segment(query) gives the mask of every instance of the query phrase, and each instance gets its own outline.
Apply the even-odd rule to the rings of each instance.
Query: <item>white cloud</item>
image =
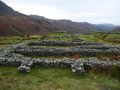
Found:
[[[21,5],[11,4],[12,7],[16,10],[23,13],[28,15],[31,14],[41,15],[42,16],[43,15],[49,18],[54,18],[55,19],[59,18],[72,17],[79,17],[90,16],[94,16],[99,15],[99,13],[93,12],[72,12],[68,11],[66,12],[61,10],[57,8],[52,6],[48,6],[34,5]]]
[[[52,6],[48,6],[36,5],[22,5],[10,4],[10,6],[11,6],[16,10],[25,14],[30,15],[28,14],[33,14],[48,17],[46,18],[51,18],[55,19],[60,18],[64,18],[64,14],[63,16],[62,11],[57,8]]]
[[[80,22],[84,21],[92,23],[107,23],[120,24],[120,9],[119,11],[120,5],[119,6],[120,0],[18,0],[20,1],[14,0],[4,0],[9,3],[7,3],[7,4],[16,10],[23,13],[28,15],[29,14],[33,14],[42,16],[53,19],[70,19],[76,21],[80,21]]]

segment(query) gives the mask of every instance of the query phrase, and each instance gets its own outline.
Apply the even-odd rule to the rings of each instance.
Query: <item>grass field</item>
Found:
[[[70,41],[82,39],[89,42],[96,42],[109,44],[116,45],[120,45],[120,34],[119,33],[115,34],[114,32],[114,34],[110,33],[97,33],[85,34],[81,34],[77,33],[79,34],[74,34],[66,32],[60,32],[62,33],[58,32],[60,33],[55,32],[53,33],[51,33],[46,36],[49,36],[44,39],[48,40],[59,41],[59,40],[64,41]],[[68,36],[69,37],[64,37],[64,36]],[[58,38],[58,37],[62,37],[63,38]],[[51,36],[53,37],[48,37]]]
[[[117,80],[106,75],[102,74],[87,73],[82,75],[79,75],[72,73],[70,69],[58,68],[33,68],[32,72],[27,74],[23,73],[19,73],[17,72],[15,67],[5,67],[1,66],[0,69],[0,90],[120,90],[120,82]]]
[[[41,39],[41,36],[33,35],[35,36],[20,36],[6,37],[0,37],[0,48],[5,48],[10,46],[16,44],[28,41],[32,41]]]
[[[79,35],[79,39],[80,38],[86,41],[91,42],[96,42],[108,44],[116,45],[120,45],[120,34],[105,34],[95,33],[95,34],[81,35]]]
[[[16,69],[16,67],[10,67],[0,66],[0,90],[120,90],[120,79],[113,77],[111,77],[111,74],[99,73],[91,73],[93,72],[86,73],[82,75],[78,75],[74,73],[69,69],[63,68],[33,68],[31,72],[29,73],[18,73]],[[119,40],[120,42],[120,34],[105,34],[98,33],[94,34],[90,34],[86,35],[80,34],[75,35],[75,37],[66,38],[66,37],[59,40],[67,41],[76,40],[82,39],[91,42],[98,42],[103,43],[116,45],[120,45]],[[43,36],[27,36],[25,37],[0,37],[0,48],[5,48],[11,46],[11,45],[27,41],[36,40],[42,39],[40,38]],[[67,35],[69,33],[61,32],[63,33],[58,32],[60,33],[55,32],[57,33],[51,33],[47,35],[55,37],[53,36],[59,37]],[[48,40],[53,40],[58,41],[58,38],[50,38],[49,37],[45,38]],[[119,72],[115,70],[112,73],[112,75],[117,75]],[[52,58],[54,58],[53,56]],[[118,75],[117,77],[119,77]],[[116,40],[118,41],[115,41]]]

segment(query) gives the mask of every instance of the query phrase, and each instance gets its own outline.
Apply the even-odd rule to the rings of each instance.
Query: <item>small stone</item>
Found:
[[[20,66],[19,68],[18,66],[18,71],[20,72],[24,72],[22,73],[26,72],[30,72],[31,70],[31,68],[29,67],[24,66]]]

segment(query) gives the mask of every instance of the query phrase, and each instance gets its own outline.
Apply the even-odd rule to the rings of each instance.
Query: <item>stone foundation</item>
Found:
[[[101,44],[94,43],[91,45],[78,45],[77,47],[75,43],[75,47],[65,49],[57,48],[33,48],[29,47],[30,43],[33,43],[31,42],[27,42],[29,43],[24,43],[11,46],[11,47],[4,50],[5,51],[0,52],[0,66],[15,66],[19,68],[17,70],[20,72],[30,72],[33,67],[56,67],[67,68],[71,68],[72,72],[79,73],[79,74],[84,73],[85,73],[87,69],[96,69],[103,70],[101,69],[107,70],[112,67],[115,66],[119,68],[120,68],[120,60],[111,60],[113,61],[107,60],[101,61],[96,58],[80,59],[68,58],[56,59],[38,58],[33,58],[23,56],[26,54],[35,55],[47,56],[54,55],[52,56],[61,55],[65,56],[67,55],[69,56],[75,53],[79,53],[83,55],[90,56],[93,54],[95,55],[100,54],[111,54],[120,55],[120,47],[109,46]],[[38,41],[38,44],[42,42],[44,41]],[[51,43],[50,40],[49,42]],[[35,43],[37,43],[36,41]],[[58,43],[57,41],[56,43]]]

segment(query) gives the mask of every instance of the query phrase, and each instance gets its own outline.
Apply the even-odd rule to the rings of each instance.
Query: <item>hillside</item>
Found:
[[[0,36],[11,36],[26,35],[43,34],[45,34],[49,32],[56,31],[66,31],[74,33],[79,33],[77,32],[83,33],[100,32],[110,32],[116,28],[116,26],[114,27],[109,26],[111,25],[99,25],[91,24],[87,22],[72,22],[74,21],[64,19],[60,20],[47,19],[47,18],[41,16],[33,15],[28,16],[18,12],[13,9],[1,1],[0,2]]]
[[[112,31],[114,32],[117,33],[120,33],[120,27],[116,27],[118,28],[114,28],[116,29]]]
[[[15,15],[13,16],[19,15],[23,15],[19,13],[20,12],[15,11],[10,7],[4,3],[5,2],[0,1],[0,15],[8,15],[6,16],[11,15]]]
[[[41,25],[34,20],[26,16],[22,17],[24,16],[20,17],[16,16],[8,16],[10,17],[6,16],[0,16],[0,36],[11,36],[15,35],[13,36],[20,35],[27,35],[25,34],[29,35],[40,34],[46,34],[44,33],[49,32],[50,29],[54,28],[52,27],[49,26],[49,31],[48,29],[48,28],[43,26],[44,25]]]
[[[49,19],[42,16],[32,15],[30,15],[30,17],[37,21],[39,23],[44,23],[41,21],[45,20],[44,21],[49,23],[55,27],[55,32],[56,30],[61,31],[66,31],[74,33],[79,33],[77,32],[82,33],[86,33],[97,32],[101,32],[108,33],[113,31],[111,30],[114,30],[117,26],[116,25],[108,24],[91,24],[87,22],[76,22],[69,20],[63,19],[59,20]]]
[[[53,25],[51,28],[51,26],[46,23],[46,25],[50,26],[49,27],[49,29],[47,27],[40,24],[33,19],[26,15],[19,13],[11,8],[12,7],[7,6],[6,4],[1,1],[0,2],[0,36],[12,36],[23,35],[27,35],[25,34],[29,35],[40,34],[44,34],[48,32],[50,32],[48,31],[52,29],[53,29]]]

